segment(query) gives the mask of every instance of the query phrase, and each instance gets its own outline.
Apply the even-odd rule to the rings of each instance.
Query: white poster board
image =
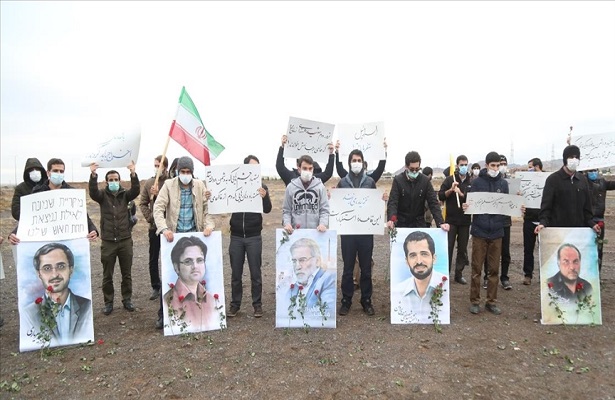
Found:
[[[222,248],[221,231],[214,231],[207,238],[202,232],[174,233],[174,242],[168,243],[164,236],[160,234],[161,246],[161,272],[163,299],[164,336],[175,335],[185,333],[224,329],[226,325],[225,301],[223,275]],[[194,292],[189,288],[194,287]]]
[[[127,167],[133,160],[136,165],[138,160],[141,136],[141,132],[140,127],[131,127],[124,130],[118,134],[113,135],[98,143],[83,156],[81,163],[81,167],[86,167],[93,163],[98,163],[100,168],[104,168]]]
[[[384,139],[384,122],[371,122],[360,124],[338,124],[336,128],[338,138],[340,141],[339,156],[341,161],[346,165],[346,161],[348,156],[352,150],[357,149],[363,151],[364,160],[371,164],[376,163],[385,158]]]
[[[284,147],[284,158],[298,158],[304,155],[310,155],[315,161],[326,163],[330,153],[328,149],[328,144],[332,144],[335,125],[328,123],[308,120],[294,117],[290,117],[287,135],[287,143]]]
[[[520,182],[519,190],[525,202],[525,206],[528,208],[540,209],[543,191],[546,179],[552,173],[548,172],[517,172],[516,175]]]
[[[467,201],[468,207],[465,212],[467,214],[496,214],[507,215],[513,217],[519,217],[522,215],[521,211],[521,207],[524,201],[523,197],[514,194],[510,194],[483,192],[470,192],[467,196]]]
[[[258,190],[262,185],[260,164],[242,164],[240,165],[232,165],[210,166],[205,167],[205,177],[203,180],[211,194],[209,199],[208,210],[209,214],[219,214],[239,212],[250,212],[263,213],[262,200]]]
[[[364,234],[368,234],[383,235],[385,226],[385,203],[382,199],[383,191],[380,189],[347,189],[337,188],[330,191],[331,195],[329,202],[330,211],[329,222],[329,229],[336,230],[339,235]]]
[[[31,241],[66,240],[86,237],[88,233],[87,211],[85,193],[85,189],[63,189],[59,190],[50,190],[20,197],[20,220],[17,235],[21,241]]]
[[[580,162],[577,170],[581,171],[611,166],[615,165],[615,132],[609,132],[607,133],[595,134],[572,137],[571,144],[578,146],[580,150]]]

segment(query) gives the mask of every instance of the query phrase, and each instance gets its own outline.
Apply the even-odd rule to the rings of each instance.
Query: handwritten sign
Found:
[[[337,132],[340,142],[340,159],[345,165],[348,156],[352,150],[357,149],[363,151],[364,160],[375,163],[385,158],[384,141],[384,122],[373,122],[361,124],[341,124],[337,125]]]
[[[517,172],[516,175],[520,182],[519,190],[524,199],[524,203],[526,207],[540,209],[543,191],[546,179],[552,173],[548,172]]]
[[[233,165],[211,166],[205,167],[205,179],[203,179],[211,193],[209,200],[208,212],[212,214],[220,214],[238,212],[248,212],[263,213],[262,200],[258,190],[261,186],[261,172],[260,165],[254,164],[243,164],[239,165]]]
[[[468,194],[467,201],[468,207],[465,213],[468,214],[496,214],[507,215],[513,217],[519,217],[522,215],[521,211],[521,207],[524,201],[523,197],[513,194],[494,193],[484,192],[470,192]]]
[[[136,165],[139,153],[141,135],[140,128],[131,128],[125,130],[98,144],[95,149],[86,153],[81,162],[81,167],[86,167],[93,163],[98,163],[100,168],[127,167],[133,159]]]
[[[342,235],[353,234],[370,234],[383,235],[385,224],[385,203],[382,199],[383,192],[379,189],[344,189],[336,188],[331,191],[331,197],[329,201],[330,211],[329,225],[331,230],[337,230],[337,233]]]
[[[600,134],[584,135],[572,138],[571,143],[579,147],[581,155],[580,162],[578,169],[579,171],[602,168],[615,165],[615,132],[609,132]]]
[[[329,155],[328,144],[332,142],[333,133],[335,125],[327,123],[308,120],[292,117],[290,117],[287,135],[288,142],[284,148],[284,157],[289,158],[298,158],[304,155],[310,155],[315,161],[327,163]]]
[[[88,233],[86,200],[84,189],[62,189],[42,192],[20,197],[21,210],[20,221],[17,234],[21,241],[51,241],[76,239],[86,237]]]

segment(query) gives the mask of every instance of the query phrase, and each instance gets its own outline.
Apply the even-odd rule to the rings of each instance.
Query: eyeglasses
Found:
[[[304,265],[310,260],[314,258],[315,257],[302,257],[298,259],[291,259],[291,264],[292,262],[293,266],[296,266],[297,264]]]
[[[194,267],[195,265],[195,261],[192,259],[187,259],[185,260],[179,262],[179,263],[184,266],[189,267]],[[205,263],[205,259],[201,257],[197,257],[199,258],[196,258],[196,264],[203,264]]]
[[[54,270],[57,272],[62,272],[68,268],[69,266],[64,263],[60,263],[55,266],[49,265],[45,265],[39,269],[45,273],[50,273]]]
[[[418,172],[423,168],[418,167],[420,168],[408,168],[408,171],[411,172]]]

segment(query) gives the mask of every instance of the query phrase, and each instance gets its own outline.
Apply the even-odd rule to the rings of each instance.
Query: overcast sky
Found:
[[[481,161],[491,149],[507,155],[510,162],[523,163],[533,157],[560,158],[570,124],[578,135],[615,131],[615,2],[462,2],[162,2],[1,2],[1,184],[20,182],[26,157],[37,157],[45,165],[49,157],[61,157],[67,164],[66,180],[86,180],[90,170],[79,166],[81,157],[99,138],[119,132],[127,125],[141,124],[142,140],[137,170],[142,180],[153,173],[152,159],[163,150],[182,86],[186,86],[209,132],[227,148],[213,164],[237,164],[249,153],[259,156],[265,176],[275,174],[275,157],[290,116],[338,124],[383,121],[389,147],[387,171],[394,171],[403,165],[404,153],[416,149],[423,157],[423,166],[448,166],[449,155],[466,154],[472,161]],[[188,154],[172,141],[167,155],[171,158]],[[195,174],[203,176],[201,164]]]

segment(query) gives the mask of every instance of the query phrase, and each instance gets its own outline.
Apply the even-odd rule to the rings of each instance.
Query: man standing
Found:
[[[159,270],[160,240],[159,236],[156,232],[156,227],[153,216],[153,209],[159,189],[164,183],[168,177],[167,171],[168,163],[168,158],[159,155],[154,160],[154,176],[148,179],[145,183],[140,195],[139,207],[145,219],[149,224],[149,230],[148,234],[149,240],[149,270],[152,293],[149,299],[152,300],[158,299],[160,295],[161,285]],[[159,170],[160,172],[158,182],[155,186],[155,178]],[[159,169],[162,162],[163,169]]]
[[[438,195],[440,200],[446,203],[446,221],[449,225],[448,238],[448,248],[449,274],[452,274],[453,262],[452,264],[455,241],[457,242],[457,255],[455,265],[454,281],[460,284],[467,284],[466,279],[462,276],[462,272],[465,266],[469,264],[467,250],[471,220],[471,216],[464,213],[462,205],[466,202],[466,196],[470,188],[470,176],[468,170],[468,158],[464,155],[459,155],[456,160],[457,170],[450,176],[445,179],[440,188]]]
[[[34,187],[41,182],[43,176],[46,176],[46,172],[40,161],[36,158],[28,158],[24,167],[23,176],[23,182],[16,186],[13,194],[11,210],[13,218],[19,222],[20,216],[20,199],[22,196],[31,194]]]
[[[421,160],[419,153],[415,151],[411,151],[405,155],[405,162],[406,170],[394,178],[390,192],[387,210],[387,226],[392,230],[395,226],[404,227],[423,228],[426,226],[425,215],[425,202],[427,202],[437,226],[448,232],[449,225],[443,221],[441,208],[432,185],[428,177],[420,173],[421,167],[420,168]]]
[[[539,222],[539,215],[540,209],[532,208],[526,208],[524,216],[523,229],[524,257],[523,272],[524,270],[524,285],[530,285],[533,277],[534,263],[534,251],[537,237],[534,231]],[[543,164],[539,158],[534,158],[528,161],[528,172],[543,172]]]
[[[374,240],[373,235],[341,235],[341,242],[342,256],[344,264],[341,287],[342,295],[341,306],[339,312],[342,316],[348,314],[351,306],[354,289],[353,278],[353,271],[356,257],[358,257],[361,272],[360,277],[361,298],[360,302],[365,313],[371,317],[375,314],[371,299],[372,295],[372,270],[371,266]],[[365,174],[363,154],[360,150],[356,149],[350,152],[348,159],[350,171],[337,185],[338,188],[361,188],[376,189],[376,184],[374,180]]]
[[[432,310],[430,302],[434,291],[439,286],[448,291],[448,281],[445,276],[437,271],[433,271],[433,267],[436,262],[435,245],[433,238],[427,232],[415,231],[407,236],[403,245],[406,263],[412,276],[393,287],[391,296],[392,318],[392,323],[433,323],[433,319],[429,319]],[[448,296],[442,296],[441,300],[443,308],[449,308]],[[449,323],[450,318],[441,318],[441,323]]]
[[[587,176],[589,183],[589,187],[592,199],[593,209],[593,220],[600,228],[598,248],[598,252],[599,272],[601,272],[603,253],[603,244],[605,233],[605,221],[604,217],[606,197],[606,191],[611,190],[615,190],[615,181],[608,181],[601,177],[597,169],[587,170]]]
[[[106,187],[103,191],[98,188],[97,175],[98,164],[94,163],[90,164],[91,175],[89,182],[89,196],[100,205],[101,225],[101,262],[103,266],[103,277],[102,288],[105,305],[102,312],[108,316],[113,310],[114,290],[113,277],[116,258],[119,262],[122,277],[121,286],[122,303],[125,309],[131,312],[135,310],[132,300],[132,281],[131,272],[133,256],[133,242],[131,234],[130,217],[128,213],[128,203],[133,200],[139,195],[140,185],[133,161],[127,166],[130,172],[131,186],[128,192],[120,186],[120,173],[112,169],[105,174]]]
[[[592,294],[592,287],[590,283],[579,276],[581,267],[581,254],[577,247],[569,243],[564,243],[557,249],[557,260],[559,272],[547,280],[547,284],[551,292],[563,299],[572,301],[577,300],[578,296],[581,295],[587,296]]]
[[[281,145],[279,149],[276,161],[276,170],[287,187],[293,178],[300,177],[301,171],[301,158],[297,159],[297,168],[290,170],[285,166],[283,152],[284,154],[284,147],[287,142],[287,135],[283,135],[282,138]],[[314,166],[313,176],[320,179],[324,185],[333,175],[333,168],[335,161],[334,148],[331,142],[328,146],[330,152],[327,164],[323,172]],[[313,160],[312,165],[316,164]]]
[[[230,232],[231,236],[229,248],[229,255],[231,266],[231,288],[232,292],[230,309],[227,313],[228,317],[235,317],[240,309],[243,295],[242,279],[244,263],[246,255],[250,271],[252,303],[254,310],[254,317],[259,318],[263,316],[262,305],[262,277],[261,273],[262,257],[262,226],[263,218],[261,213],[241,212],[232,214],[230,220]],[[262,200],[264,214],[272,211],[272,205],[267,186],[263,184],[258,190]],[[249,154],[244,160],[244,164],[259,164],[258,157]]]
[[[173,242],[175,232],[203,232],[204,236],[209,236],[216,225],[208,212],[206,185],[202,181],[193,179],[194,164],[190,157],[181,157],[177,163],[178,177],[167,179],[160,190],[154,206],[154,219],[158,235],[162,234],[168,242]],[[160,297],[160,304],[156,329],[162,329],[164,324],[163,319],[162,297]]]
[[[470,290],[470,312],[477,315],[480,311],[480,281],[482,268],[485,263],[489,265],[487,295],[485,309],[496,315],[502,314],[497,304],[498,268],[500,263],[501,249],[505,223],[503,215],[495,214],[474,214],[471,227],[472,241],[472,278]],[[470,192],[508,193],[508,183],[503,179],[499,169],[500,163],[500,155],[495,152],[489,152],[485,160],[487,168],[481,170],[478,177],[473,180]],[[465,212],[468,206],[466,202],[463,206]]]
[[[286,188],[283,209],[283,226],[288,234],[292,234],[293,230],[301,228],[306,229],[316,229],[321,232],[326,231],[328,225],[329,213],[329,206],[328,199],[325,187],[321,180],[313,176],[313,161],[310,156],[304,155],[299,160],[299,165],[301,173],[299,177],[292,179]]]

